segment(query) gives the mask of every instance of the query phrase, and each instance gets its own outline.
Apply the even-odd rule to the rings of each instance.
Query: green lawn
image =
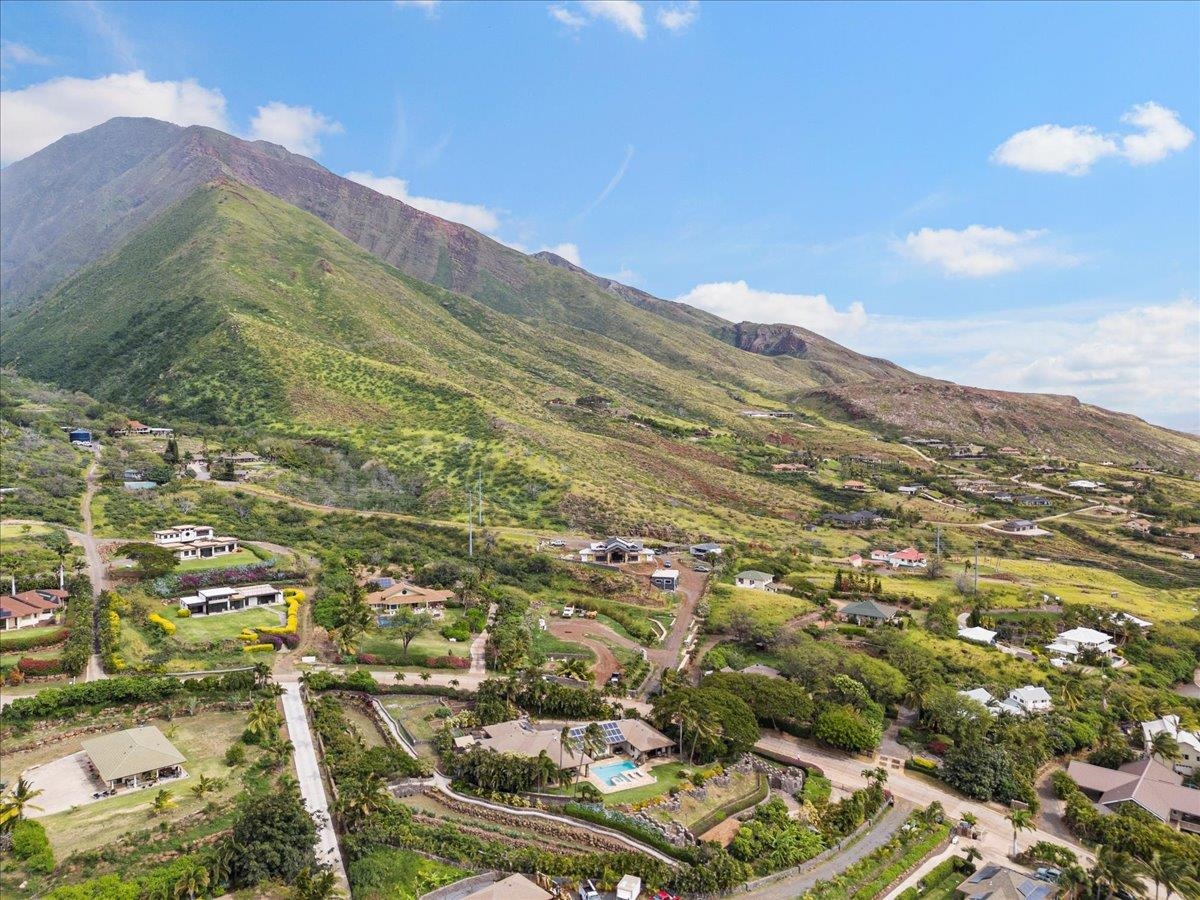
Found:
[[[816,610],[816,606],[809,601],[789,594],[739,588],[728,585],[715,585],[711,591],[709,597],[710,608],[709,625],[710,630],[721,630],[727,627],[735,611],[747,612],[756,622],[769,627],[778,626],[794,618]]]
[[[616,806],[621,804],[641,802],[665,794],[672,788],[681,784],[685,780],[679,776],[682,771],[695,771],[698,767],[679,762],[668,762],[654,767],[650,772],[656,779],[655,783],[617,792],[602,794],[602,802],[607,806]],[[547,790],[547,793],[571,794],[571,784],[564,787]]]
[[[385,698],[382,705],[396,721],[402,724],[412,737],[419,742],[432,742],[441,721],[434,717],[434,712],[444,704],[440,698],[433,696],[413,695],[409,696],[399,695],[392,695]]]
[[[54,625],[50,626],[42,626],[30,628],[24,628],[0,633],[0,650],[5,649],[7,644],[13,640],[30,638],[35,636],[39,637],[52,634],[61,630],[63,626],[59,625]]]
[[[22,658],[43,659],[57,659],[60,654],[60,649],[33,649],[22,651],[0,652],[0,668],[6,668],[10,666],[15,666]]]
[[[246,627],[253,628],[259,626],[278,626],[283,624],[282,618],[286,612],[285,606],[281,604],[273,607],[260,607],[237,612],[204,616],[195,616],[184,618],[176,618],[173,611],[166,609],[160,614],[176,625],[175,639],[184,643],[199,643],[234,638]]]
[[[429,628],[413,639],[408,649],[409,655],[416,658],[431,656],[444,656],[453,655],[461,657],[469,657],[470,640],[453,642],[443,637],[440,633],[441,628],[459,621],[463,615],[462,609],[446,609],[443,619],[435,620]],[[378,627],[367,635],[362,641],[361,652],[376,655],[390,664],[401,664],[403,644],[387,627]]]
[[[16,540],[27,537],[34,537],[50,533],[53,529],[43,525],[28,525],[9,523],[0,525],[0,540]]]
[[[218,556],[213,558],[192,560],[180,563],[176,568],[175,572],[185,572],[252,564],[260,561],[259,557],[243,546],[235,553]]]

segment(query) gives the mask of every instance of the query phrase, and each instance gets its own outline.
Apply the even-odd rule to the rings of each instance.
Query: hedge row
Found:
[[[949,831],[949,825],[943,825],[936,828],[928,835],[906,849],[904,853],[876,875],[870,882],[860,887],[852,896],[852,900],[872,900],[883,893],[889,885],[920,861],[946,839]]]
[[[62,643],[68,639],[70,630],[64,627],[49,633],[31,634],[23,634],[19,632],[11,635],[6,632],[0,638],[0,651],[9,652],[16,652],[52,646]]]
[[[156,612],[148,616],[148,621],[158,626],[166,636],[173,636],[176,631],[176,625]]]
[[[298,606],[305,596],[303,592],[297,589],[289,589],[284,592],[287,605],[287,615],[286,626],[266,626],[255,629],[261,634],[276,635],[295,634],[298,626]]]
[[[694,862],[698,856],[692,847],[678,847],[667,841],[664,834],[629,817],[599,805],[570,802],[562,807],[560,811],[569,816],[621,832],[683,862]]]
[[[470,668],[470,658],[451,655],[441,656],[420,655],[416,656],[407,656],[390,654],[358,653],[355,658],[356,662],[363,665],[407,665],[435,669],[452,669],[465,670]]]
[[[344,690],[378,695],[399,694],[446,697],[461,700],[471,700],[475,696],[471,692],[448,686],[407,682],[387,685],[377,682],[369,672],[360,670],[344,676],[322,671],[312,672],[303,677],[309,690],[318,692],[338,690]]]
[[[23,657],[17,662],[17,668],[26,676],[52,676],[62,674],[63,669],[61,660],[57,658],[51,659],[42,659]]]

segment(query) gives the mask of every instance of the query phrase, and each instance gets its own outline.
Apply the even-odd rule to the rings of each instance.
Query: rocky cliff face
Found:
[[[731,343],[746,351],[768,356],[790,356],[803,359],[808,350],[808,345],[797,327],[784,324],[769,325],[744,322],[733,326]]]

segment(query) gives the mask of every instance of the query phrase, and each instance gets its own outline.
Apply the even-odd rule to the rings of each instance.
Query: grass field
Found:
[[[73,852],[92,849],[114,841],[130,831],[151,827],[157,823],[175,821],[203,808],[211,802],[227,804],[239,791],[238,773],[229,769],[223,762],[224,751],[238,738],[245,726],[245,714],[233,712],[203,712],[195,716],[178,718],[170,723],[158,722],[167,737],[186,757],[184,765],[187,777],[168,784],[177,805],[154,819],[148,814],[157,789],[138,790],[41,818],[56,856],[61,859]],[[192,796],[189,790],[201,774],[226,779],[227,783],[220,791],[199,799]],[[64,740],[57,755],[62,756],[78,752],[78,740]],[[13,771],[22,770],[29,764],[22,760],[22,753],[7,760]]]
[[[421,695],[392,695],[383,700],[383,706],[396,721],[401,723],[413,738],[419,742],[432,742],[438,728],[438,719],[434,718],[435,711],[444,705],[441,698]]]
[[[235,553],[223,555],[208,559],[190,560],[179,564],[175,572],[185,572],[252,564],[260,561],[259,557],[248,549],[242,547]]]
[[[176,618],[173,611],[166,609],[161,614],[176,625],[175,640],[185,643],[197,643],[235,638],[243,628],[253,628],[259,626],[277,626],[282,624],[286,609],[282,604],[272,607],[258,607],[242,611],[206,616],[195,616],[184,618]]]
[[[469,656],[470,640],[453,642],[443,637],[440,633],[441,628],[459,621],[464,613],[458,609],[447,609],[442,619],[437,620],[411,642],[407,652],[412,657],[455,655],[461,657]],[[385,627],[380,627],[369,633],[363,640],[361,648],[362,653],[374,654],[389,660],[399,658],[403,648],[402,641],[396,637]]]
[[[57,659],[61,653],[58,649],[35,649],[22,651],[0,652],[0,668],[6,668],[10,666],[14,666],[23,658],[39,659],[40,660]]]
[[[709,627],[713,630],[721,630],[727,626],[736,612],[747,612],[756,622],[769,627],[779,626],[790,620],[816,610],[817,606],[806,600],[789,594],[739,588],[726,585],[715,585],[709,595],[710,610]]]
[[[0,541],[9,541],[49,534],[53,529],[44,525],[30,524],[30,525],[8,523],[0,525]]]
[[[61,630],[63,626],[59,625],[53,625],[51,626],[43,626],[19,629],[11,631],[0,632],[0,650],[4,650],[9,642],[18,638],[22,639],[31,638],[35,636],[43,636],[52,634]]]

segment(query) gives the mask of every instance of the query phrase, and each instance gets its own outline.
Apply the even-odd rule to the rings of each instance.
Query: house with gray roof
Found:
[[[848,604],[839,611],[839,615],[845,620],[861,626],[872,626],[893,621],[898,613],[898,608],[869,599]]]
[[[774,575],[756,570],[746,570],[736,574],[734,580],[736,586],[743,588],[759,590],[765,590],[774,582]]]
[[[168,777],[180,776],[185,758],[155,726],[143,726],[96,737],[82,742],[83,749],[89,760],[93,773],[110,789],[127,786],[134,788]]]
[[[1200,836],[1200,790],[1183,786],[1183,776],[1149,757],[1125,764],[1118,769],[1111,769],[1076,760],[1071,761],[1066,772],[1086,794],[1104,811],[1112,811],[1126,803],[1140,807],[1171,827]]]
[[[1058,888],[1056,884],[1038,880],[1016,870],[996,864],[986,864],[957,886],[957,895],[967,900],[1049,900],[1057,894]]]

